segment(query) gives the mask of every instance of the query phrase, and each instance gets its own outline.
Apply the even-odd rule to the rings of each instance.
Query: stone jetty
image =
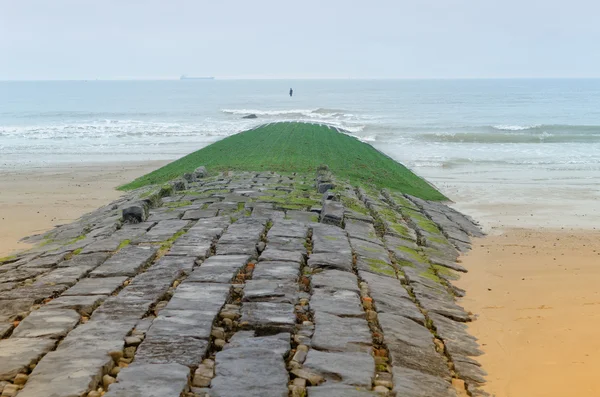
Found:
[[[454,301],[465,293],[451,284],[465,270],[457,261],[459,253],[470,249],[470,238],[483,235],[474,221],[440,202],[425,201],[396,191],[381,190],[365,185],[353,185],[331,174],[325,165],[315,174],[260,172],[226,172],[210,174],[204,167],[166,185],[141,188],[69,225],[63,225],[38,238],[38,247],[0,263],[0,395],[26,397],[202,397],[366,396],[433,397],[487,396],[480,388],[486,374],[475,359],[481,353],[475,338],[466,333],[466,325],[473,317]]]

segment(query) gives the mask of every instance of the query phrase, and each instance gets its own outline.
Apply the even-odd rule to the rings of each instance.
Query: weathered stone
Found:
[[[393,390],[398,396],[415,397],[457,397],[456,393],[449,382],[439,377],[430,375],[419,371],[398,366],[394,366],[393,371],[395,385]]]
[[[368,272],[360,271],[359,276],[368,283],[370,296],[374,301],[375,306],[378,313],[388,313],[400,315],[411,319],[423,325],[425,324],[425,320],[424,316],[412,300],[405,289],[400,283],[400,281],[389,277],[383,276]]]
[[[327,268],[343,270],[348,271],[352,271],[352,256],[351,252],[347,251],[348,252],[332,253],[315,253],[310,256],[307,263],[309,267],[314,268]]]
[[[306,238],[308,230],[306,225],[295,221],[281,220],[277,220],[274,224],[269,231],[268,238],[279,237],[298,238],[302,239]]]
[[[345,229],[351,239],[352,238],[360,239],[376,244],[383,245],[381,241],[378,237],[376,233],[375,229],[372,223],[359,221],[355,220],[349,220],[345,222]]]
[[[337,270],[324,270],[324,271],[317,273],[312,276],[311,284],[313,288],[323,288],[333,292],[340,290],[347,290],[359,292],[358,282],[356,277],[353,273]]]
[[[186,220],[197,220],[203,218],[209,218],[213,217],[217,215],[217,210],[215,209],[201,209],[197,210],[189,210],[184,213],[181,219]]]
[[[63,296],[86,295],[110,295],[117,289],[123,285],[123,284],[128,277],[123,276],[119,277],[110,277],[93,279],[91,278],[81,280],[71,288],[64,292]]]
[[[326,224],[333,225],[341,227],[343,223],[344,217],[344,206],[339,202],[328,200],[323,203],[323,207],[321,213],[321,222]]]
[[[165,220],[159,222],[153,227],[145,233],[134,240],[134,242],[162,242],[167,240],[180,231],[188,224],[188,221],[180,220]]]
[[[132,397],[137,396],[152,397],[178,396],[187,388],[189,376],[189,368],[178,364],[142,364],[134,363],[134,364],[120,371],[117,379],[117,383],[111,385],[105,397]]]
[[[89,317],[93,311],[106,297],[106,295],[90,295],[88,296],[62,296],[53,300],[46,304],[46,307],[50,309],[72,309],[77,311],[81,315]]]
[[[21,313],[27,315],[30,310],[32,305],[35,303],[33,299],[12,299],[10,300],[0,300],[0,322],[6,322],[15,320]]]
[[[345,318],[339,317],[323,312],[315,312],[314,316],[316,325],[312,341],[313,349],[336,352],[370,352],[372,348],[372,337],[366,320],[361,318]]]
[[[199,179],[204,178],[208,176],[208,171],[207,173],[206,167],[202,166],[195,168],[193,175],[194,174],[195,177]]]
[[[93,271],[91,272],[90,277],[104,277],[127,276],[129,277],[134,275],[153,258],[157,251],[157,248],[148,246],[136,246],[130,245],[125,247]]]
[[[280,237],[276,236],[274,237],[269,237],[268,239],[269,247],[272,248],[283,251],[295,251],[306,255],[306,239],[302,238]]]
[[[56,297],[68,288],[68,285],[64,284],[46,284],[44,285],[28,285],[10,290],[0,295],[0,300],[18,300],[22,299],[29,300],[35,303],[41,303],[46,299]]]
[[[42,356],[53,349],[56,343],[54,340],[38,338],[24,338],[13,337],[13,338],[0,340],[0,380],[11,381],[20,373],[26,371],[31,364],[35,364]]]
[[[200,267],[194,270],[186,280],[188,282],[204,282],[229,283],[238,271],[240,269],[247,263],[250,258],[250,255],[217,255],[211,257],[204,261]]]
[[[163,336],[156,335],[151,337],[147,337],[138,348],[135,357],[136,363],[147,364],[171,364],[175,363],[191,367],[197,366],[206,352],[208,345],[208,341],[189,336],[181,336],[177,335]]]
[[[285,364],[281,355],[269,350],[254,348],[235,348],[221,351],[216,356],[216,374],[211,383],[211,396],[218,397],[236,397],[240,396],[251,397],[284,397],[288,396],[287,384],[289,379]]]
[[[279,333],[274,335],[264,336],[255,336],[254,331],[239,331],[232,337],[227,345],[225,345],[224,349],[243,348],[257,348],[272,351],[284,357],[290,349],[290,333]]]
[[[266,250],[262,253],[259,259],[261,261],[284,261],[295,262],[299,263],[304,261],[304,256],[301,252],[285,251],[272,248],[269,246],[267,246]]]
[[[463,379],[470,384],[481,385],[485,383],[485,376],[488,374],[481,367],[475,364],[458,359],[453,361],[454,367],[459,377]]]
[[[206,258],[210,253],[212,242],[210,241],[202,241],[204,242],[193,245],[188,245],[177,243],[173,245],[167,254],[167,256],[186,256],[191,257],[202,260]]]
[[[443,356],[435,350],[435,346],[433,342],[433,337],[429,330],[413,321],[404,317],[387,313],[381,313],[379,316],[379,323],[384,335],[384,340],[388,348],[393,366],[400,366],[417,370],[423,372],[442,377],[449,377],[450,375],[448,367]]]
[[[356,292],[348,290],[329,291],[329,290],[318,288],[320,289],[315,289],[310,302],[311,309],[316,312],[323,312],[342,317],[359,317],[364,318],[365,313],[360,302],[360,298]]]
[[[291,332],[294,326],[295,322],[294,305],[286,303],[260,302],[247,302],[242,305],[242,315],[240,321],[240,326],[247,329],[261,330],[265,333],[284,332]]]
[[[467,326],[464,323],[458,322],[436,313],[429,313],[429,316],[433,323],[437,333],[444,341],[446,348],[451,355],[478,356],[484,353],[479,348],[476,338],[468,334]]]
[[[253,279],[257,280],[261,279],[284,280],[294,281],[299,277],[300,271],[300,264],[292,262],[275,262],[263,261],[256,266],[253,272]]]
[[[60,338],[66,335],[72,329],[76,326],[80,319],[79,315],[76,311],[67,309],[61,309],[43,308],[33,312],[22,321],[18,325],[13,332],[13,337],[18,338],[46,337],[51,338]]]
[[[308,397],[357,397],[378,396],[378,394],[370,391],[366,388],[357,388],[356,386],[352,386],[340,384],[326,384],[316,387],[311,387],[307,388]]]
[[[317,350],[311,349],[304,363],[303,367],[324,377],[329,382],[338,382],[343,384],[361,387],[371,387],[375,364],[373,358],[370,354],[358,352],[344,353],[321,352]]]
[[[148,217],[149,211],[149,207],[148,203],[144,201],[141,201],[123,209],[122,212],[123,221],[126,223],[138,223],[146,221]]]

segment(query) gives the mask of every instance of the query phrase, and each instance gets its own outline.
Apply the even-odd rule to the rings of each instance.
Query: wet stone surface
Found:
[[[267,171],[219,173],[204,169],[164,186],[146,187],[130,193],[68,225],[62,225],[37,239],[41,244],[0,264],[0,381],[24,383],[17,397],[133,396],[344,396],[395,395],[409,397],[456,397],[450,377],[460,377],[472,391],[485,382],[485,372],[475,359],[481,352],[463,323],[472,319],[454,300],[460,292],[450,284],[465,269],[455,262],[459,251],[470,248],[470,237],[483,235],[476,224],[469,218],[441,204],[367,186],[353,186],[322,169],[319,174],[278,174]]]

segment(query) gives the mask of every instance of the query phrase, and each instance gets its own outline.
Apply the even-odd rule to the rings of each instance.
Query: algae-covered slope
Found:
[[[355,183],[369,183],[379,188],[386,188],[400,191],[426,200],[445,200],[444,196],[428,183],[405,167],[379,152],[371,146],[327,126],[294,122],[282,122],[269,124],[231,136],[186,156],[121,187],[122,190],[129,190],[152,184],[160,184],[192,171],[197,167],[203,165],[211,171],[257,171],[268,170],[282,173],[291,172],[315,172],[319,164],[327,164],[334,174]]]

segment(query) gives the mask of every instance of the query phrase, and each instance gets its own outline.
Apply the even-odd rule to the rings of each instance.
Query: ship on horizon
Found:
[[[185,75],[181,75],[180,78],[180,80],[214,80],[214,77],[210,76],[204,77],[194,77]]]

